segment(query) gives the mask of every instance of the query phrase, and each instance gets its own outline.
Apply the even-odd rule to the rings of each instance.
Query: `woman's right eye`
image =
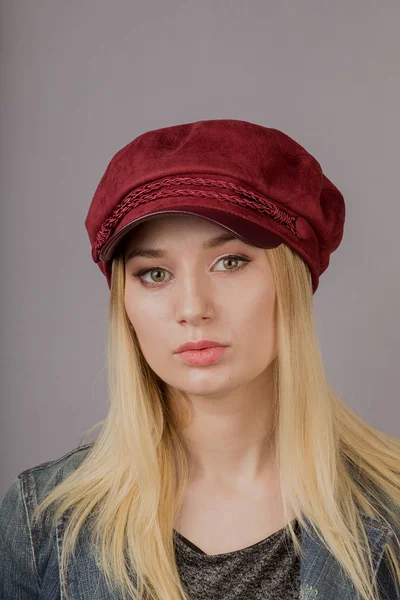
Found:
[[[164,269],[159,267],[152,267],[154,268],[145,269],[138,272],[138,273],[134,276],[139,278],[142,282],[147,284],[152,285],[152,284],[157,285],[157,282],[152,281],[150,282],[143,279],[146,274],[152,272],[168,272]],[[162,283],[166,280],[164,279],[159,282]]]

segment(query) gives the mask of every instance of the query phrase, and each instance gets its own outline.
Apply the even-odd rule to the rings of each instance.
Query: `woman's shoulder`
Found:
[[[89,452],[94,443],[93,440],[91,443],[76,447],[60,457],[44,462],[23,470],[17,477],[15,481],[19,480],[26,489],[27,495],[35,495],[35,504],[39,502],[55,487],[70,475],[74,471],[78,468]]]
[[[82,446],[78,446],[57,459],[47,461],[24,470],[16,477],[9,487],[0,505],[0,556],[8,556],[0,571],[0,598],[19,597],[39,598],[39,582],[43,582],[44,572],[54,558],[55,532],[43,523],[37,523],[32,517],[34,508],[54,487],[60,483],[81,464],[94,442]]]

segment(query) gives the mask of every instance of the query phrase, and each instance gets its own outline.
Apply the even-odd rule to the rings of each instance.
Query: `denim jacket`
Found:
[[[93,442],[73,450],[57,460],[46,462],[22,472],[8,489],[0,507],[0,600],[115,600],[116,596],[109,591],[102,573],[96,563],[95,556],[86,536],[80,541],[76,561],[70,559],[66,589],[60,587],[60,561],[66,516],[61,517],[53,531],[45,531],[32,522],[32,512],[35,505],[80,464]],[[307,533],[302,529],[302,545],[305,553],[301,560],[300,581],[300,600],[359,600],[359,595],[337,562],[317,537]],[[388,528],[380,521],[361,513],[369,543],[372,549],[375,572],[377,576],[381,600],[399,600],[383,553],[387,544],[393,535],[393,530]]]

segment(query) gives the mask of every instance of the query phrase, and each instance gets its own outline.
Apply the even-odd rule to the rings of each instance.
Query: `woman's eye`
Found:
[[[153,268],[144,269],[133,275],[144,283],[150,285],[157,285],[157,283],[162,283],[166,281],[166,280],[163,274],[168,271],[160,267],[151,267]],[[223,262],[224,265],[234,264],[234,268],[227,268],[226,271],[235,271],[243,267],[244,264],[235,267],[235,263],[239,262],[244,263],[250,262],[250,260],[246,258],[236,255],[229,255],[222,258],[218,260],[216,264]],[[152,273],[156,273],[157,277],[151,281],[145,281],[144,276],[148,274],[151,276]]]

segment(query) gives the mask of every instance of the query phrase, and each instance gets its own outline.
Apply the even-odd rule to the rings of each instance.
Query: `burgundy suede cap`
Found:
[[[345,205],[343,195],[324,174],[318,161],[297,142],[281,131],[245,121],[233,119],[216,119],[176,125],[149,131],[140,135],[117,152],[110,161],[93,197],[85,222],[92,249],[92,257],[105,275],[110,288],[112,259],[125,235],[141,222],[162,214],[188,214],[207,219],[232,232],[244,241],[260,248],[273,248],[284,242],[305,260],[311,270],[313,293],[317,290],[320,275],[328,268],[331,253],[337,249],[343,237],[345,214]]]

